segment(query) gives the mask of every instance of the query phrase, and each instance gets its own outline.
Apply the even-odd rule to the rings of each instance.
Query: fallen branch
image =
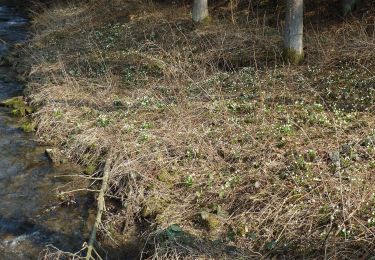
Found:
[[[84,192],[82,191],[89,192],[100,192],[101,190],[85,189],[75,189],[77,190],[73,190],[62,192],[60,192],[59,195],[63,195],[77,192]]]
[[[82,247],[79,251],[74,253],[63,251],[60,249],[52,245],[47,245],[44,250],[40,253],[40,255],[39,259],[47,260],[51,259],[70,259],[74,260],[77,259],[82,259],[81,254],[87,247],[85,246]]]
[[[90,237],[87,248],[87,252],[86,259],[87,260],[95,259],[91,256],[93,251],[101,260],[101,258],[99,255],[95,250],[93,245],[96,239],[96,233],[100,223],[101,223],[102,215],[105,209],[105,193],[108,187],[108,183],[110,167],[111,163],[111,153],[109,153],[109,155],[107,159],[105,164],[104,169],[102,184],[97,201],[98,205],[98,209],[96,218]]]
[[[93,177],[81,175],[77,175],[71,174],[73,175],[62,175],[54,176],[54,178],[58,178],[71,177],[77,177],[85,179],[96,180],[101,180],[104,178],[100,177]]]

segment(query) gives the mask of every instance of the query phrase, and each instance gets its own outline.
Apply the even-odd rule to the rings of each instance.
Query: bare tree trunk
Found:
[[[208,0],[194,0],[192,14],[192,18],[194,22],[201,22],[206,18],[208,17]]]
[[[290,62],[294,64],[298,64],[302,61],[304,56],[303,51],[303,0],[287,0],[286,19],[285,24],[284,47],[284,57]]]

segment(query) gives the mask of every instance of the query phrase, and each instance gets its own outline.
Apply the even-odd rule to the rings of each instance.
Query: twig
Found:
[[[86,179],[95,180],[101,180],[104,178],[98,177],[92,177],[76,174],[78,175],[64,175],[54,176],[54,178],[72,177],[78,177]]]
[[[77,190],[73,190],[59,193],[59,195],[69,194],[72,193],[81,191],[94,192],[99,192],[100,190],[84,189],[75,189]]]

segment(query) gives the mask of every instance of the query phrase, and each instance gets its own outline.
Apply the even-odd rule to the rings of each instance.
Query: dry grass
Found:
[[[121,202],[121,206],[108,210],[103,235],[113,237],[121,246],[122,232],[135,222],[147,223],[148,244],[144,256],[152,259],[207,258],[268,258],[274,256],[293,258],[344,258],[370,257],[373,249],[375,218],[374,175],[375,169],[374,146],[375,129],[374,110],[375,80],[373,72],[375,57],[374,48],[373,17],[369,14],[360,21],[350,21],[318,30],[309,30],[306,36],[307,61],[299,67],[284,66],[280,57],[280,29],[267,26],[263,18],[259,19],[248,13],[238,11],[235,26],[230,20],[216,19],[210,24],[198,26],[191,24],[187,7],[146,4],[130,1],[113,1],[110,6],[99,0],[91,5],[82,4],[58,5],[34,17],[35,35],[29,46],[29,55],[33,58],[28,89],[29,100],[37,109],[34,118],[38,125],[37,135],[44,141],[63,147],[70,158],[86,166],[87,174],[100,174],[108,150],[116,151],[118,158],[111,167],[110,197]],[[171,224],[178,224],[182,231]]]

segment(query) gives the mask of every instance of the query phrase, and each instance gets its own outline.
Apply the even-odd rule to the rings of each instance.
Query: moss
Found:
[[[283,56],[284,60],[285,60],[294,65],[299,65],[304,60],[304,56],[303,52],[302,54],[297,53],[295,50],[291,49],[284,49],[283,52]]]
[[[199,25],[197,26],[202,25],[208,25],[212,23],[213,21],[213,20],[212,16],[208,15],[206,17],[201,20],[196,21],[196,20],[193,19],[194,24]]]
[[[143,204],[143,206],[141,212],[141,216],[145,218],[155,218],[164,211],[164,210],[166,206],[166,201],[162,198],[153,196],[148,198],[147,199]]]
[[[2,101],[1,104],[6,107],[13,108],[17,108],[23,106],[25,106],[25,104],[23,100],[23,97],[19,96],[17,97],[15,97]]]
[[[23,99],[23,97],[15,97],[6,100],[0,103],[1,105],[12,109],[11,113],[15,116],[23,117],[27,115],[27,114],[31,114],[33,112],[32,108],[25,103]]]
[[[37,123],[28,121],[26,122],[21,125],[21,129],[25,132],[29,133],[30,132],[34,132],[36,129],[36,124]]]
[[[213,232],[218,231],[218,230],[222,225],[222,221],[220,217],[219,216],[204,210],[199,214],[201,222],[206,229],[211,232]]]
[[[200,23],[203,25],[209,25],[213,22],[213,18],[209,15],[207,17],[203,19]]]
[[[308,150],[306,154],[305,155],[305,160],[308,162],[314,162],[316,160],[317,156],[317,154],[315,150]]]
[[[94,164],[90,164],[86,166],[84,172],[89,175],[90,175],[94,174],[96,170],[96,166]]]
[[[248,228],[246,224],[244,223],[239,223],[236,227],[236,234],[239,236],[244,237],[246,236],[248,232]]]
[[[176,176],[178,176],[178,174],[177,173],[166,169],[162,169],[158,175],[157,174],[157,179],[162,182],[166,184],[168,186],[173,186],[174,183],[176,183]]]
[[[162,182],[168,182],[169,174],[168,170],[164,169],[162,169],[160,173],[157,175],[157,179]]]
[[[32,109],[30,107],[26,106],[24,107],[22,107],[16,108],[11,111],[12,113],[12,115],[19,117],[23,117],[27,115],[32,113]]]

